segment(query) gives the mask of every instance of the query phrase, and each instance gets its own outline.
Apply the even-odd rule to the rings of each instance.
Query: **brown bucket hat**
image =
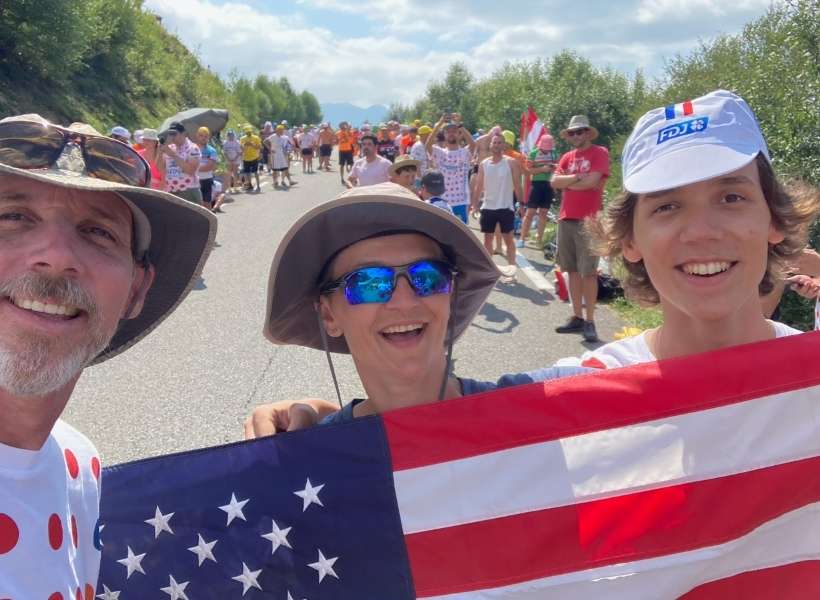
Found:
[[[48,168],[21,168],[10,166],[20,161],[15,154],[20,151],[0,141],[0,172],[77,190],[114,192],[125,201],[133,214],[136,260],[146,260],[155,267],[156,275],[139,315],[132,319],[122,320],[110,343],[94,360],[92,364],[100,363],[119,354],[146,336],[166,318],[185,298],[197,280],[213,246],[217,225],[216,217],[205,209],[165,192],[106,180],[90,176],[86,171],[82,158],[65,150],[55,164]],[[44,127],[51,126],[85,136],[105,137],[88,124],[75,123],[67,127],[54,125],[38,115],[31,114],[2,119],[0,123],[21,122],[38,124]]]
[[[266,338],[276,344],[291,344],[324,350],[315,304],[318,299],[319,279],[328,261],[344,248],[356,242],[381,234],[414,231],[427,235],[443,246],[459,271],[456,279],[457,304],[451,313],[453,341],[463,334],[481,308],[500,275],[495,264],[475,235],[457,218],[443,210],[419,200],[417,196],[397,184],[383,183],[349,190],[307,212],[292,225],[278,246],[270,271],[265,320],[263,331]],[[350,353],[344,337],[327,337],[328,350],[337,353]]]

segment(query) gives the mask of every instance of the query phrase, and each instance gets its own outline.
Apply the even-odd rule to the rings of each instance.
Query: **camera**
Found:
[[[166,137],[164,136],[159,136],[159,141],[160,145],[165,145],[166,141]]]

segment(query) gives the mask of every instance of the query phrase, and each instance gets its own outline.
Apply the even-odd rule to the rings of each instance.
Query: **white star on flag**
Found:
[[[188,582],[177,583],[171,574],[169,585],[168,587],[161,588],[162,591],[171,596],[171,600],[189,600],[184,591],[188,584]]]
[[[287,593],[287,600],[295,600],[291,594],[289,590]],[[304,598],[303,598],[302,600],[308,600]]]
[[[127,546],[127,557],[119,560],[117,562],[127,567],[127,574],[126,579],[130,578],[134,571],[144,574],[146,574],[141,565],[141,561],[146,555],[145,553],[137,555],[134,554],[130,546]]]
[[[154,527],[155,539],[164,531],[174,534],[170,527],[169,522],[174,513],[169,513],[165,515],[162,514],[160,509],[157,505],[155,512],[155,517],[144,521]]]
[[[119,596],[120,592],[118,591],[113,591],[108,588],[104,583],[103,586],[103,593],[95,597],[101,600],[119,600]]]
[[[305,512],[310,505],[315,503],[320,506],[324,506],[318,496],[318,495],[324,486],[323,484],[313,487],[308,477],[304,490],[296,491],[293,493],[303,499],[303,512]]]
[[[231,578],[243,584],[243,591],[242,595],[244,596],[247,591],[252,587],[263,590],[256,580],[261,572],[261,569],[256,571],[251,571],[243,561],[242,565],[243,571],[240,575]]]
[[[272,531],[267,534],[263,534],[260,536],[272,542],[271,554],[274,554],[277,549],[281,546],[293,549],[286,537],[293,528],[289,527],[281,530],[274,520],[272,520]]]
[[[215,562],[217,562],[212,552],[214,546],[218,540],[215,540],[211,542],[206,542],[202,536],[198,533],[198,542],[196,546],[190,547],[187,549],[198,556],[198,566],[201,566],[206,559],[209,559]]]
[[[227,513],[227,526],[237,517],[245,521],[246,521],[242,508],[249,502],[249,498],[238,502],[234,494],[233,492],[229,504],[218,507]]]
[[[318,571],[319,579],[320,583],[326,575],[330,575],[339,580],[338,576],[332,568],[334,564],[338,559],[338,557],[329,558],[325,558],[320,548],[318,551],[318,562],[308,564],[308,566]]]

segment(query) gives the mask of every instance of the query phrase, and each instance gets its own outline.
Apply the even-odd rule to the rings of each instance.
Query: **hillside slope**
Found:
[[[196,57],[177,38],[166,31],[157,17],[143,9],[141,0],[18,0],[0,3],[0,116],[36,112],[60,123],[83,120],[103,131],[118,123],[130,129],[159,126],[163,119],[184,108],[199,106],[226,108],[231,112],[231,122],[246,121],[235,98],[218,76],[204,68]]]

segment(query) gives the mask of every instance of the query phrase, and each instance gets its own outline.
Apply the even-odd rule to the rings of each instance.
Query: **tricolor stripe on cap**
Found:
[[[665,106],[665,112],[666,120],[671,120],[676,118],[693,114],[693,106],[691,100],[684,101],[686,102]]]

